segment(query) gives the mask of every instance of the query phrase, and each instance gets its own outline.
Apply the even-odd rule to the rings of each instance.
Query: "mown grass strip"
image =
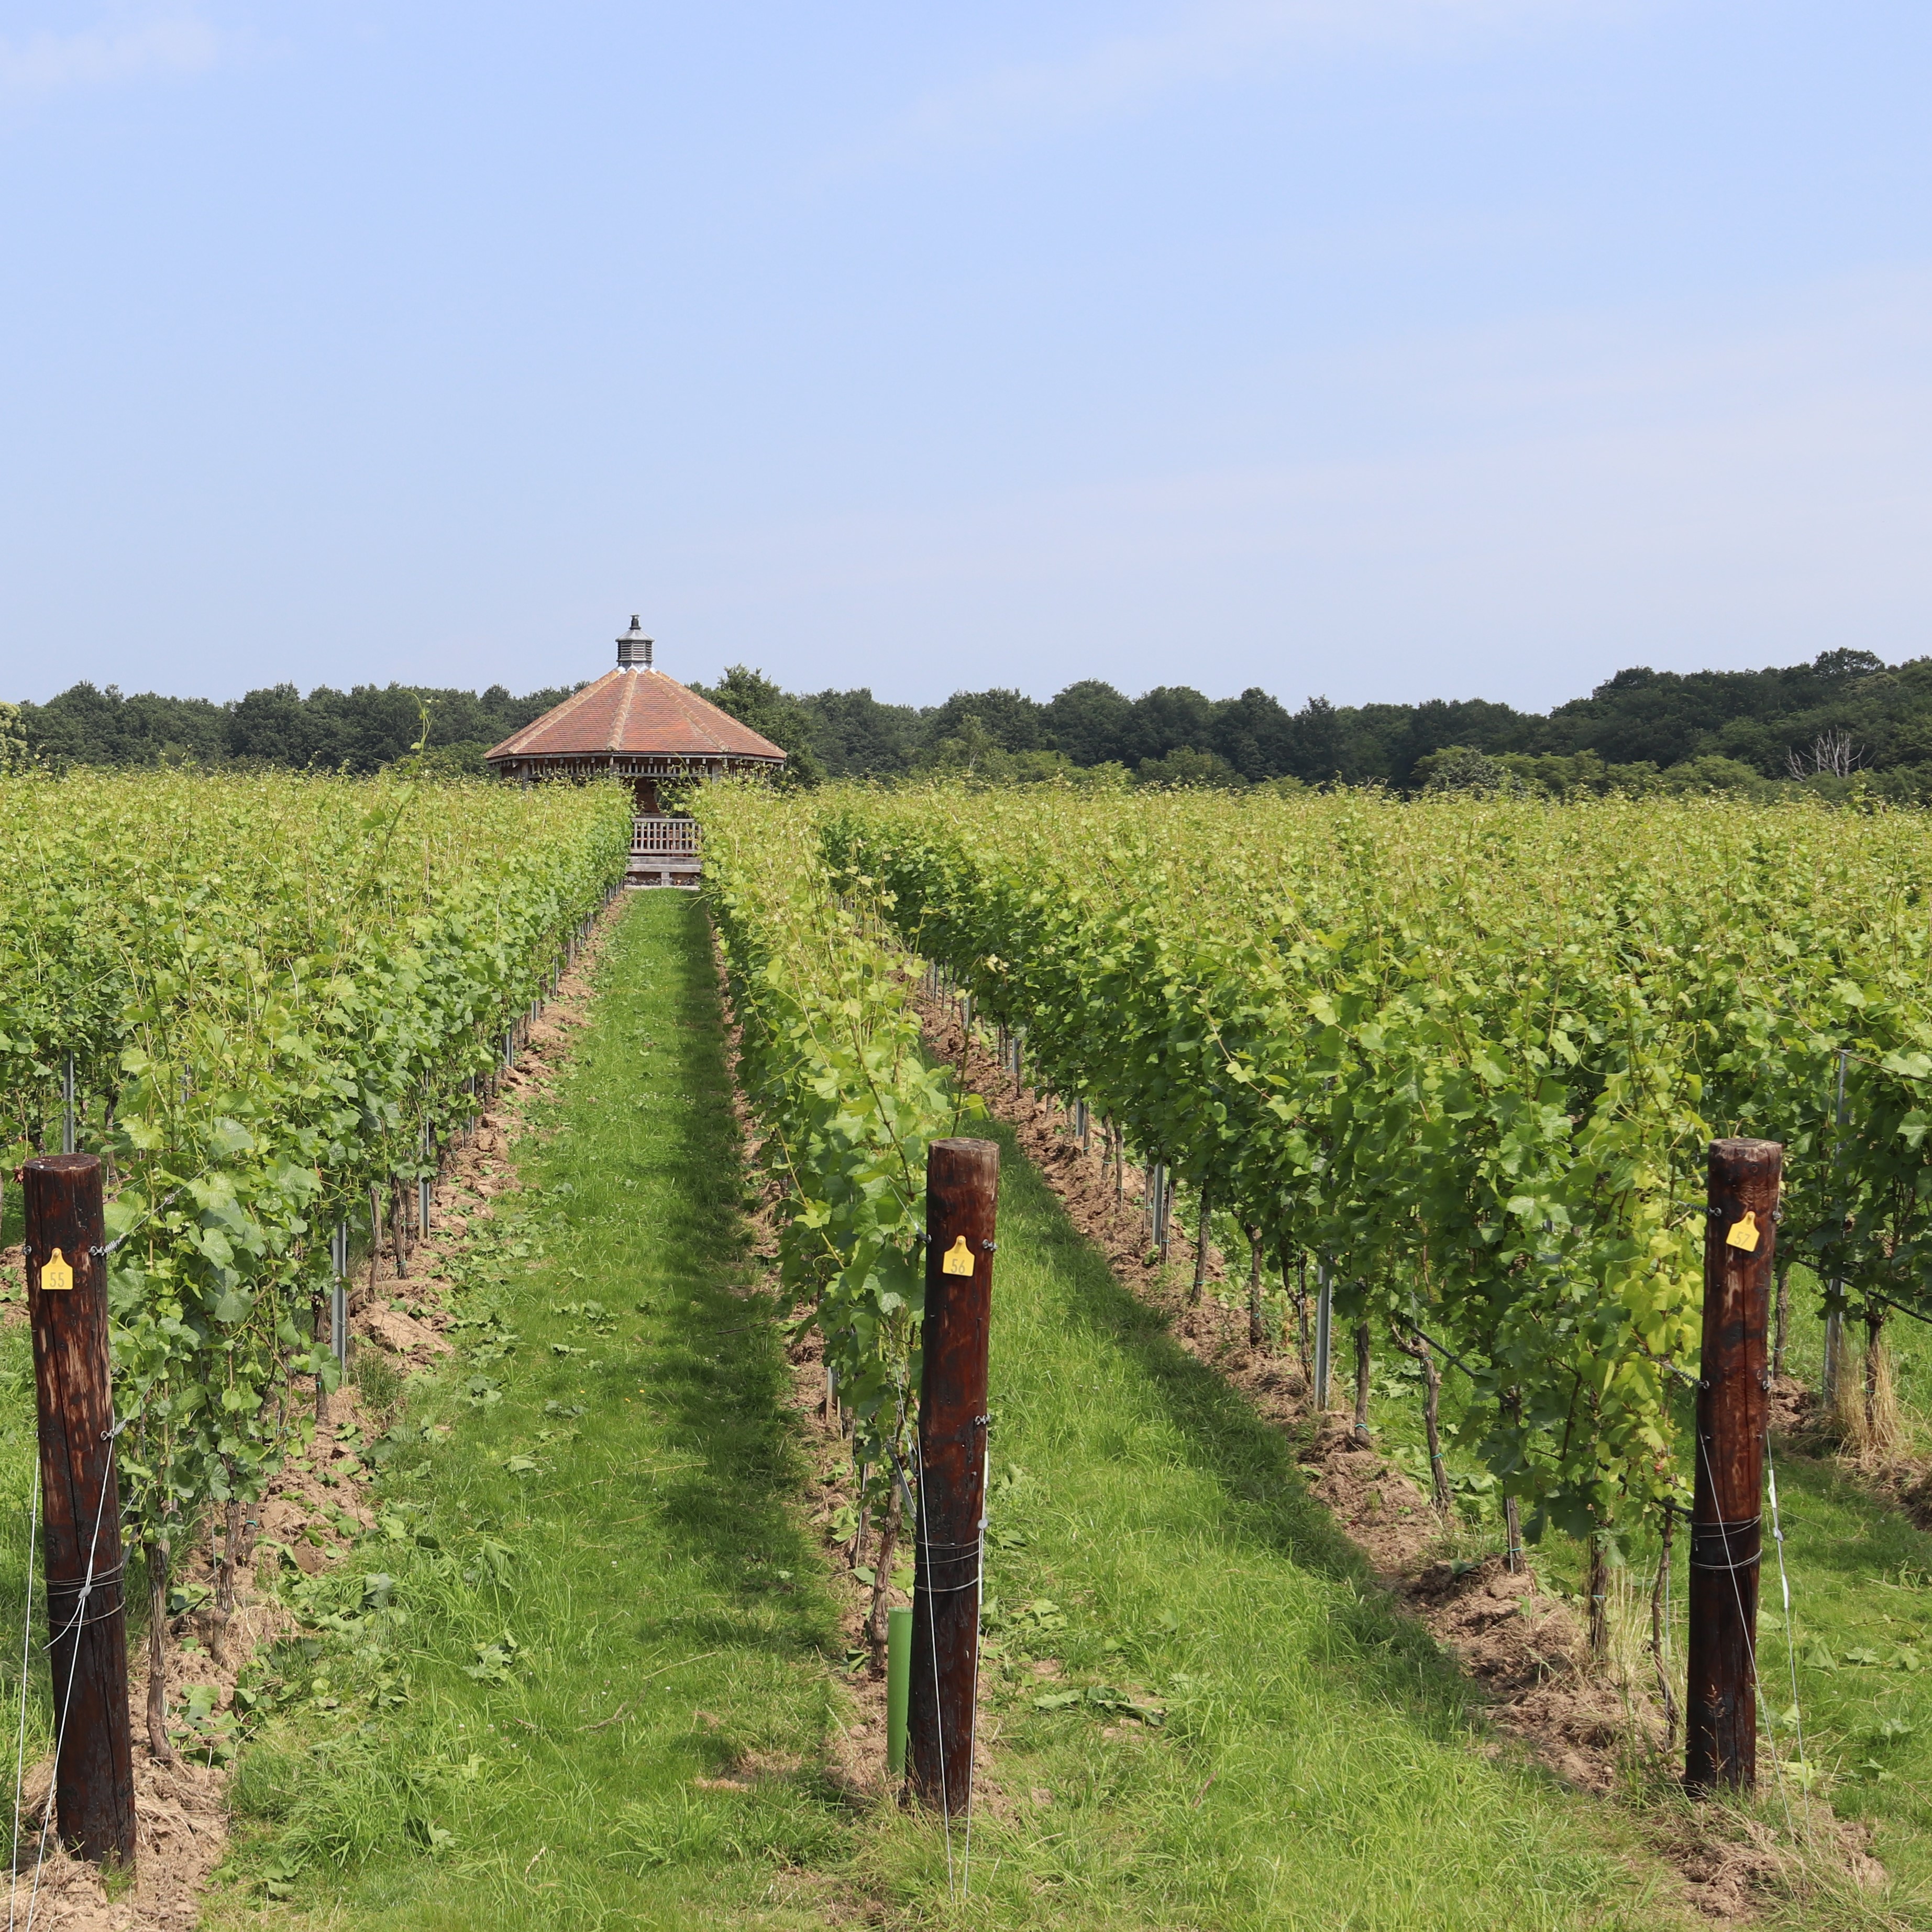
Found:
[[[1166,1334],[1160,1318],[1123,1291],[1000,1126],[1004,1149],[1000,1236],[993,1334],[994,1490],[988,1586],[1001,1656],[992,1664],[1003,1796],[975,1825],[971,1922],[1003,1927],[1068,1926],[1657,1928],[1678,1920],[1672,1876],[1644,1849],[1634,1822],[1489,1752],[1462,1681],[1419,1628],[1388,1610],[1358,1558],[1294,1468],[1294,1444]],[[912,1918],[945,1885],[944,1849],[929,1827],[910,1822],[879,1832],[860,1855],[868,1882]],[[1166,1706],[1157,1729],[1124,1712],[1134,1701]]]
[[[700,909],[681,894],[634,901],[610,944],[597,1004],[562,1091],[518,1154],[526,1191],[500,1202],[500,1232],[473,1254],[458,1340],[473,1353],[411,1392],[382,1478],[386,1525],[311,1600],[313,1654],[286,1646],[271,1660],[284,1710],[242,1762],[235,1889],[216,1920],[250,1923],[266,1890],[280,1895],[270,1915],[292,1924],[419,1928],[820,1923],[808,1881],[774,1885],[778,1868],[841,1860],[849,1815],[815,1772],[838,1693],[825,1657],[837,1639],[822,1566],[794,1510],[801,1466],[784,1412],[785,1369],[770,1304],[744,1298],[751,1276],[715,977]],[[747,1790],[715,1788],[751,1758],[764,1768]]]

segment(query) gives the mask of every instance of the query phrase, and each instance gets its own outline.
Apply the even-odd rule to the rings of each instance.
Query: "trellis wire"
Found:
[[[1751,1686],[1757,1708],[1760,1729],[1771,1740],[1774,1778],[1788,1829],[1796,1831],[1784,1775],[1783,1763],[1777,1748],[1775,1732],[1757,1669],[1754,1624],[1750,1652]],[[1708,1448],[1700,1430],[1694,1426],[1692,1434],[1714,1496],[1718,1486]],[[1751,1624],[1745,1616],[1741,1586],[1738,1581],[1737,1564],[1727,1563],[1725,1568],[1729,1575],[1741,1624]],[[1687,1685],[1687,1728],[1688,1722],[1688,1698]]]
[[[947,1864],[949,1898],[956,1896],[944,1724],[938,1655],[936,1618],[929,1609],[928,1626],[933,1673],[934,1721],[940,1762],[939,1783]],[[929,1584],[933,1574],[928,1524],[922,1510],[915,1516],[925,1556],[925,1570]],[[925,1483],[922,1462],[922,1449],[917,1432],[914,1433],[913,1446],[920,1494],[923,1497]]]
[[[40,1496],[40,1464],[36,1455],[30,1505],[29,1538],[24,1592],[22,1678],[16,1738],[16,1770],[10,1865],[9,1932],[15,1924],[17,1893],[20,1808],[24,1784],[24,1754],[29,1673],[31,1667],[34,1552]]]
[[[962,1870],[961,1896],[970,1896],[970,1849],[973,1818],[973,1772],[976,1749],[977,1690],[981,1643],[981,1616],[983,1607],[986,1536],[990,1500],[990,1432],[982,1445],[982,1509],[976,1528],[974,1586],[975,1600],[974,1667],[974,1695],[968,1722],[968,1784]]]
[[[1798,1762],[1806,1762],[1797,1676],[1790,1590],[1774,1466],[1772,1456],[1768,1426],[1766,1433],[1766,1466],[1772,1521],[1772,1532],[1780,1572],[1782,1603],[1792,1702],[1793,1726],[1797,1744]]]
[[[109,1450],[100,1496],[98,1498],[95,1522],[89,1544],[87,1568],[68,1630],[75,1634],[66,1692],[61,1700],[55,1741],[55,1775],[51,1778],[41,1818],[34,1871],[23,1932],[32,1932],[41,1873],[50,1832],[50,1828],[58,1792],[58,1770],[80,1654],[79,1630],[84,1626],[88,1601],[95,1582],[95,1561],[108,1494],[115,1490],[116,1441],[132,1418],[116,1423],[106,1432]],[[51,1633],[44,1649],[50,1650],[57,1637]],[[28,1582],[31,1602],[31,1575]]]

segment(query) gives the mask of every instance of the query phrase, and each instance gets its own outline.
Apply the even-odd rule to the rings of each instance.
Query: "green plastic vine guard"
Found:
[[[896,1778],[904,1774],[908,1742],[908,1720],[914,1614],[910,1608],[892,1608],[887,1612],[887,1767],[889,1775]]]

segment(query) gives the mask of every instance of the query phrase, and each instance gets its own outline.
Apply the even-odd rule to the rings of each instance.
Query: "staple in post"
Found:
[[[998,1175],[998,1145],[988,1141],[959,1138],[936,1140],[928,1148],[926,1303],[922,1328],[911,1682],[909,1694],[910,1783],[914,1792],[953,1819],[968,1812],[971,1792],[987,1449],[988,1337]]]
[[[1755,1784],[1756,1744],[1755,1648],[1765,1436],[1768,1415],[1767,1335],[1783,1148],[1776,1142],[1732,1138],[1712,1143],[1709,1150],[1702,1342],[1695,1427],[1695,1486],[1690,1526],[1684,1784],[1694,1793],[1720,1786],[1748,1790]]]
[[[121,1516],[114,1455],[100,1160],[93,1154],[70,1153],[29,1160],[23,1166],[24,1241],[34,1361],[51,1670],[58,1742],[54,1780],[57,1828],[68,1849],[91,1861],[131,1870],[136,1856],[136,1820],[128,1699]]]

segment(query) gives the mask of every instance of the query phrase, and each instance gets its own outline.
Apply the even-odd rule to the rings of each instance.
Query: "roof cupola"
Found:
[[[617,638],[617,663],[620,668],[634,669],[649,669],[652,668],[653,640],[643,634],[639,616],[633,614],[628,632]]]

